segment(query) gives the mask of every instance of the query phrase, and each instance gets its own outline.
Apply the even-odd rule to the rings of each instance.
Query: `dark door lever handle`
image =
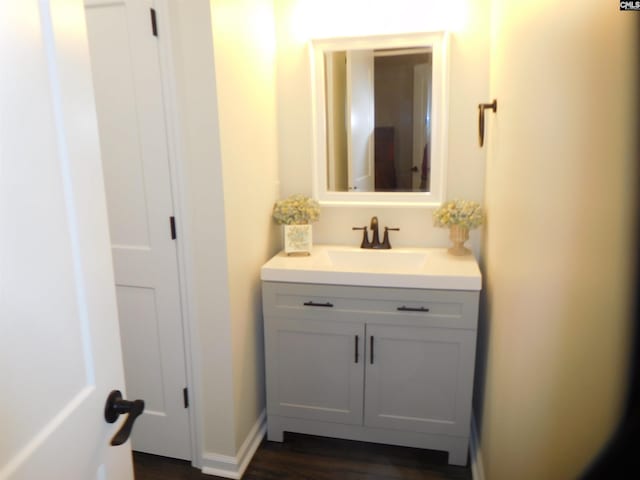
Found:
[[[111,441],[111,446],[117,446],[126,442],[130,435],[136,418],[143,413],[145,405],[143,400],[128,401],[123,399],[120,390],[113,390],[109,395],[105,407],[105,419],[107,423],[114,423],[121,414],[128,414],[126,421],[118,432],[114,436]]]

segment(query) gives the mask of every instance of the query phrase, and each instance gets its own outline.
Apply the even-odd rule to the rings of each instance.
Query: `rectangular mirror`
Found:
[[[445,179],[447,87],[446,37],[444,33],[417,34],[316,40],[311,42],[313,77],[315,144],[314,187],[316,197],[323,203],[340,203],[437,205],[443,200]]]

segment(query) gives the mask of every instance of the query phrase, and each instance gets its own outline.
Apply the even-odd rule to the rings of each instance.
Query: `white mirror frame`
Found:
[[[428,32],[377,36],[312,39],[309,44],[312,85],[312,109],[314,137],[313,176],[313,195],[323,206],[401,206],[432,207],[439,206],[445,198],[448,128],[449,94],[448,32]],[[432,103],[431,157],[431,183],[429,192],[343,192],[329,191],[327,187],[327,163],[325,77],[324,52],[356,49],[407,48],[412,47],[432,47],[432,72],[433,90]]]

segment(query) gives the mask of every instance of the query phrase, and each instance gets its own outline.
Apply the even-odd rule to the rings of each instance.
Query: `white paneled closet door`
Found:
[[[85,5],[102,153],[126,380],[128,396],[145,398],[147,407],[132,437],[133,450],[191,460],[189,418],[184,390],[187,386],[183,327],[181,313],[176,243],[172,226],[173,206],[160,66],[152,0],[85,0]]]

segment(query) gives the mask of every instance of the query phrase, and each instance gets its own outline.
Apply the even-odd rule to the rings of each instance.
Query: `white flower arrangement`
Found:
[[[300,225],[312,223],[319,219],[320,208],[318,202],[310,198],[300,194],[294,194],[283,200],[280,200],[275,203],[273,209],[273,218],[278,224],[291,225]]]
[[[445,203],[433,213],[434,225],[437,227],[448,227],[456,225],[470,229],[474,229],[483,224],[484,218],[484,212],[478,203],[474,201],[460,200],[445,201]]]

